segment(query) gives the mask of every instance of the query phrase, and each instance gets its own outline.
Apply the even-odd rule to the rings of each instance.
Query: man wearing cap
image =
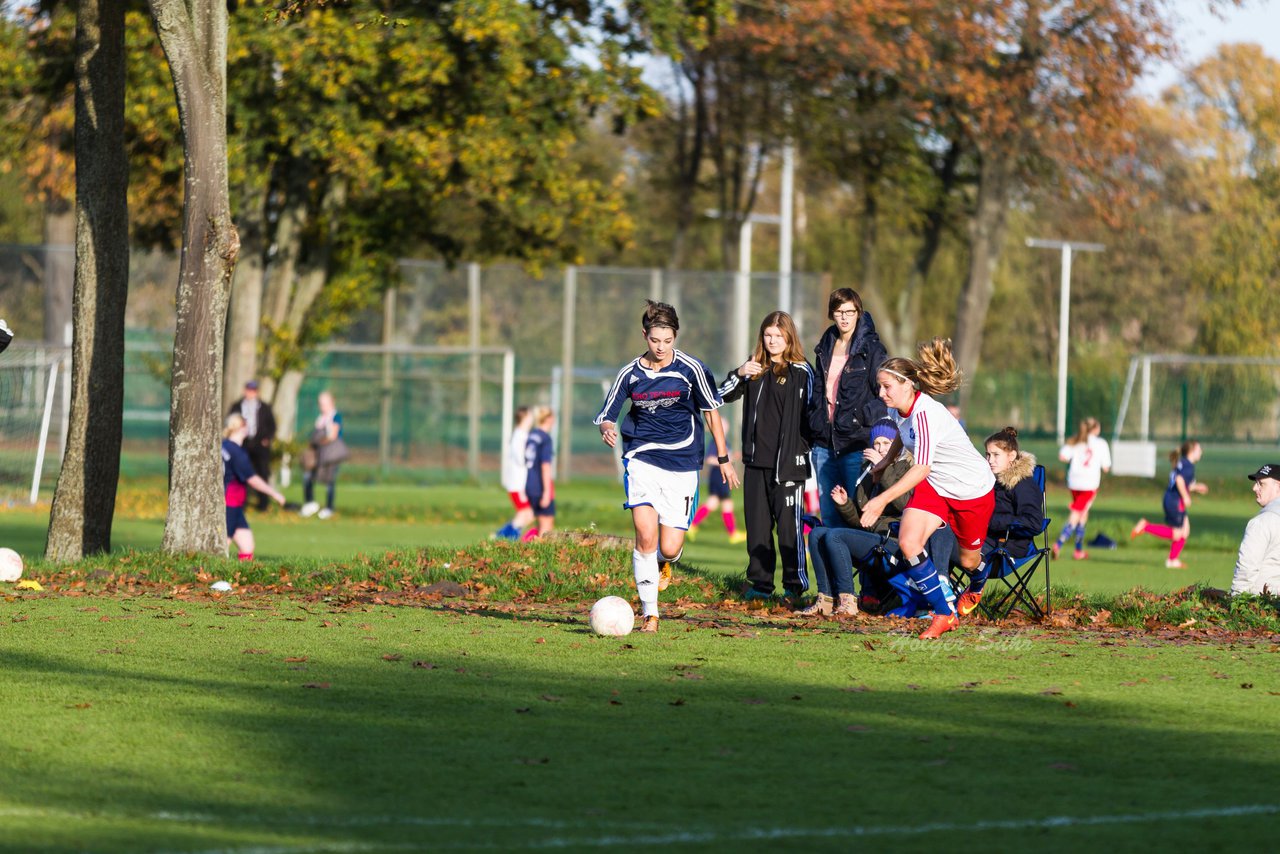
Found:
[[[1265,464],[1248,477],[1253,481],[1253,492],[1262,511],[1248,522],[1239,550],[1230,593],[1234,595],[1244,593],[1280,595],[1280,464]]]
[[[253,378],[245,384],[243,397],[231,406],[228,414],[239,414],[244,418],[248,434],[242,446],[251,460],[255,474],[269,483],[271,467],[271,446],[276,434],[276,423],[271,406],[259,398],[259,382]],[[255,491],[257,510],[265,510],[269,503],[269,496]]]

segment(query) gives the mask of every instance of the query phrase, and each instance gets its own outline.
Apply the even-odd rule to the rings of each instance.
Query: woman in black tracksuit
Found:
[[[763,319],[753,357],[729,374],[719,391],[726,402],[743,397],[742,449],[745,514],[749,557],[747,576],[752,588],[746,592],[747,599],[763,599],[773,595],[776,563],[772,531],[777,527],[777,552],[781,555],[786,596],[796,602],[808,587],[804,538],[802,534],[803,488],[809,473],[808,423],[815,398],[812,369],[805,358],[792,317],[777,310]]]
[[[839,288],[829,294],[828,316],[833,322],[814,349],[815,384],[818,401],[812,410],[810,428],[813,446],[813,464],[818,483],[821,519],[825,527],[844,527],[845,523],[831,497],[832,489],[838,485],[851,490],[864,463],[863,451],[870,447],[869,428],[888,413],[878,394],[877,369],[887,358],[887,352],[880,340],[871,317],[863,309],[861,297],[851,288]]]

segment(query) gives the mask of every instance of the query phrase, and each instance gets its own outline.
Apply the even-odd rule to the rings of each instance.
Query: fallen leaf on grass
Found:
[[[428,669],[426,670],[436,669],[437,665],[433,663],[419,660],[413,662],[412,667],[418,669]]]
[[[33,579],[23,579],[15,585],[16,589],[23,590],[40,591],[44,590],[43,586],[37,581]]]
[[[66,708],[81,709],[87,709],[92,707],[92,703],[87,702],[83,702],[66,706]]]
[[[1064,692],[1059,688],[1054,686],[1039,692],[1042,695],[1060,695]]]
[[[1243,689],[1253,689],[1253,683],[1245,683],[1241,683],[1240,687]]]
[[[1077,704],[1071,701],[1067,701],[1063,704],[1068,708],[1076,708]]]
[[[521,758],[516,760],[517,764],[532,765],[544,765],[549,764],[549,757],[542,757],[540,758]]]
[[[683,678],[691,680],[705,680],[705,675],[691,671],[686,671],[680,674]]]
[[[677,699],[669,703],[669,705],[674,706],[681,706],[685,705],[685,700],[682,698],[677,698]]]
[[[847,692],[871,692],[873,689],[863,683],[855,686],[846,686],[843,690]]]
[[[865,725],[854,724],[846,726],[846,731],[853,732],[870,732],[871,728]]]
[[[297,663],[306,662],[309,658],[306,656],[293,656],[284,658],[283,661],[287,663]]]
[[[868,640],[863,640],[863,644],[864,648],[868,651],[873,651],[876,649],[876,645],[872,641]]]
[[[250,655],[258,655],[269,654],[269,651],[264,649],[246,648],[248,649],[243,650],[241,654]]]
[[[1096,625],[1106,623],[1109,619],[1112,612],[1106,609],[1102,609],[1090,618],[1090,623]]]
[[[302,687],[312,689],[320,689],[322,690],[330,688],[330,682],[311,682],[309,683],[304,683]]]
[[[387,653],[382,655],[382,660],[390,662],[397,662],[403,660],[403,655],[396,653]]]
[[[520,714],[526,714],[531,712],[531,707],[521,707],[514,709],[515,713]]]
[[[535,644],[545,644],[546,642],[545,638],[541,637],[540,637],[535,640]]]
[[[540,695],[539,699],[546,702],[555,703],[562,701],[562,697],[554,695],[548,694]]]

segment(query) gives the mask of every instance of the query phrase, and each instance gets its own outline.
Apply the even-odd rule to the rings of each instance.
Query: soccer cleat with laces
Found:
[[[1073,559],[1078,560],[1084,560],[1088,558],[1088,553],[1083,550],[1075,550],[1073,553]]]
[[[729,535],[728,540],[730,544],[740,544],[746,542],[747,539],[747,535],[745,531],[736,531]]]
[[[983,595],[979,592],[967,591],[960,595],[956,603],[957,610],[961,616],[967,616],[976,609]]]
[[[661,561],[659,571],[659,576],[657,588],[660,591],[665,591],[672,581],[671,561]]]
[[[657,615],[650,615],[644,617],[639,631],[643,633],[658,633],[659,619]]]
[[[1167,559],[1165,564],[1166,568],[1181,569],[1186,568],[1186,565],[1179,559]]]
[[[919,635],[919,639],[937,639],[943,634],[954,629],[958,626],[958,618],[955,613],[943,615],[934,614],[929,627]]]

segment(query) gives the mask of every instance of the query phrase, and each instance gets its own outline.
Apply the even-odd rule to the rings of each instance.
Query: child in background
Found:
[[[734,513],[735,509],[730,489],[719,468],[714,450],[714,446],[708,441],[708,451],[705,461],[708,465],[707,485],[708,489],[708,500],[697,509],[685,537],[691,542],[697,539],[699,525],[714,511],[720,510],[722,519],[730,544],[739,544],[747,540],[746,532],[737,529]],[[726,437],[731,429],[728,419],[722,416]]]
[[[1069,463],[1067,484],[1072,496],[1069,518],[1052,548],[1053,556],[1057,558],[1063,545],[1074,534],[1074,559],[1084,559],[1088,556],[1084,549],[1085,530],[1090,509],[1099,488],[1102,474],[1110,470],[1112,462],[1108,443],[1100,437],[1101,427],[1096,418],[1088,417],[1080,423],[1078,431],[1059,451],[1059,460]]]
[[[988,533],[982,547],[983,556],[978,566],[971,574],[967,590],[957,599],[957,608],[961,616],[967,616],[978,606],[990,571],[989,554],[1001,544],[1013,559],[1026,557],[1031,552],[1033,535],[1012,531],[1014,526],[1037,533],[1044,527],[1043,495],[1033,476],[1036,465],[1035,455],[1020,451],[1015,427],[1007,427],[987,438],[985,444],[986,458],[995,480],[995,506],[988,525]]]
[[[252,488],[268,496],[281,505],[285,503],[284,496],[273,488],[254,470],[252,461],[242,445],[248,435],[248,430],[244,417],[235,412],[226,418],[221,447],[221,455],[223,463],[224,493],[228,544],[236,545],[238,559],[242,561],[252,560],[255,552],[255,540],[244,511],[247,500],[247,490]]]
[[[1179,557],[1189,535],[1190,525],[1187,512],[1191,504],[1191,492],[1202,494],[1207,493],[1208,487],[1195,481],[1195,465],[1202,456],[1202,449],[1198,441],[1190,440],[1168,455],[1172,466],[1163,500],[1165,525],[1152,525],[1144,518],[1140,519],[1131,532],[1131,538],[1135,538],[1144,533],[1171,540],[1169,555],[1166,561],[1166,568],[1186,568]]]
[[[554,453],[551,431],[554,426],[554,414],[549,407],[539,407],[534,411],[533,420],[534,427],[530,430],[525,451],[526,470],[527,474],[525,492],[537,522],[523,537],[523,541],[527,542],[552,530],[555,516],[553,463]]]
[[[509,522],[496,532],[495,537],[512,540],[518,540],[524,527],[534,520],[534,513],[525,491],[527,478],[525,451],[533,421],[533,415],[529,407],[521,406],[515,410],[512,434],[503,463],[502,483],[515,509],[515,514]]]

